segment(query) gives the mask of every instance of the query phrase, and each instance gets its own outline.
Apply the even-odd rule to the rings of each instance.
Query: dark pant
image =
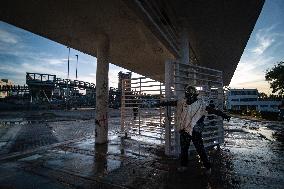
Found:
[[[181,166],[187,166],[188,162],[188,152],[191,140],[192,140],[197,152],[201,159],[203,163],[206,168],[210,168],[211,166],[209,161],[203,144],[202,135],[201,133],[193,130],[192,135],[192,136],[187,133],[188,132],[182,131],[180,133],[180,137],[181,153],[181,157],[180,155],[181,161]]]
[[[133,113],[134,119],[135,121],[138,114],[138,108],[137,107],[133,107]]]

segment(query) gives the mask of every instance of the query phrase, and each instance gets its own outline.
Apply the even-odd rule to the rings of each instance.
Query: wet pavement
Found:
[[[225,142],[220,149],[213,149],[208,153],[213,166],[211,175],[207,175],[195,153],[191,153],[188,170],[182,173],[177,171],[179,160],[163,156],[163,145],[145,137],[134,136],[128,139],[122,139],[118,136],[119,128],[119,114],[113,112],[109,125],[109,143],[105,145],[94,145],[94,126],[93,113],[86,112],[74,120],[74,116],[69,117],[64,114],[57,116],[38,116],[42,118],[32,122],[11,123],[7,124],[7,120],[16,119],[26,120],[23,115],[9,117],[1,115],[2,124],[0,126],[0,188],[94,188],[217,188],[283,188],[284,182],[284,168],[283,123],[277,122],[262,122],[246,120],[238,118],[232,118],[230,122],[225,124]]]
[[[227,130],[225,138],[225,142],[223,150],[223,154],[228,158],[227,165],[230,161],[228,172],[232,177],[232,184],[233,184],[241,188],[283,188],[284,184],[284,151],[283,140],[284,124],[279,122],[252,121],[235,118],[231,120],[231,122],[224,128]]]

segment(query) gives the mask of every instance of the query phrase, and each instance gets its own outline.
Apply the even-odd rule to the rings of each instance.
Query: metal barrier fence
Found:
[[[212,100],[216,108],[223,110],[223,87],[222,72],[218,70],[212,69],[191,64],[182,64],[178,62],[174,62],[171,69],[175,70],[174,71],[173,79],[174,81],[173,85],[175,89],[175,98],[178,99],[183,97],[185,85],[186,86],[189,84],[195,86],[199,92],[199,97],[208,103]],[[205,147],[211,147],[219,145],[224,142],[224,135],[223,122],[222,118],[215,115],[208,115],[204,121],[205,127],[203,133],[203,138]],[[179,134],[176,128],[175,133],[174,154],[178,154],[180,150],[179,147]],[[193,150],[193,145],[191,145],[190,150]]]
[[[161,102],[161,101],[165,100],[165,86],[161,83],[145,77],[140,78],[124,79],[122,82],[122,89],[121,112],[121,132],[127,136],[132,135],[136,135],[145,136],[150,138],[159,140],[163,143],[165,136],[165,124],[166,108],[156,106],[156,104]]]
[[[209,103],[212,100],[217,108],[223,110],[223,92],[222,73],[221,71],[190,64],[181,64],[177,62],[169,62],[166,64],[165,85],[164,84],[145,77],[128,79],[122,81],[121,119],[121,131],[126,135],[138,135],[160,140],[165,144],[165,151],[167,155],[175,155],[179,154],[179,134],[175,122],[175,107],[160,107],[154,105],[162,101],[183,99],[184,89],[188,84],[195,86],[199,92],[199,96]],[[203,133],[205,147],[212,147],[221,144],[224,138],[223,125],[223,121],[221,118],[214,115],[208,115],[204,122],[206,126]]]

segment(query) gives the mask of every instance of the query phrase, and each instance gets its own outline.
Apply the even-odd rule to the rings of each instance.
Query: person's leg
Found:
[[[137,108],[133,108],[133,113],[134,119],[135,121],[138,114],[138,109]]]
[[[212,168],[211,167],[211,165],[208,159],[208,157],[205,150],[202,138],[202,134],[199,132],[197,132],[193,130],[192,135],[192,140],[197,152],[200,157],[202,161],[204,166],[208,169]]]
[[[180,157],[181,161],[181,166],[186,167],[188,163],[188,151],[190,143],[191,137],[189,134],[184,131],[181,131],[180,134],[180,139],[181,153]]]

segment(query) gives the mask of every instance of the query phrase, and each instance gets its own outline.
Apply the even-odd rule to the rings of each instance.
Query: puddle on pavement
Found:
[[[58,152],[54,151],[47,156],[46,160],[43,164],[43,166],[51,169],[65,171],[82,176],[93,177],[101,176],[105,175],[114,170],[120,167],[122,163],[122,161],[115,159],[113,159],[107,155],[108,148],[105,146],[97,147],[96,154],[91,155],[78,153],[74,152],[67,152],[67,154],[60,150]]]
[[[42,157],[42,155],[36,154],[34,155],[33,155],[17,160],[20,161],[33,161],[38,159]]]
[[[233,178],[235,185],[238,185],[242,188],[258,188],[259,186],[273,188],[278,188],[284,184],[284,163],[283,165],[284,157],[284,152],[283,141],[279,140],[275,137],[275,133],[283,133],[284,128],[282,124],[273,125],[273,122],[258,122],[236,118],[232,118],[232,121],[225,123],[225,142],[223,152],[231,154],[232,156],[230,160],[226,159],[226,163],[230,162],[229,176]]]

